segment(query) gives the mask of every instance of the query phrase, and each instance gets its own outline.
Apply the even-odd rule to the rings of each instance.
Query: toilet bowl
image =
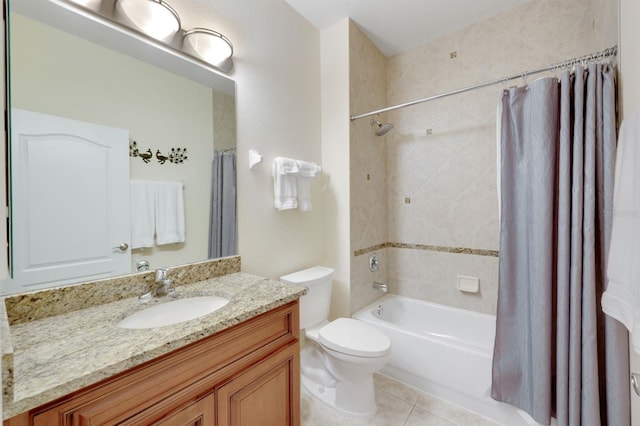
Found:
[[[310,394],[329,406],[346,415],[356,417],[366,417],[373,416],[377,410],[374,391],[373,374],[381,369],[389,359],[391,352],[391,342],[385,334],[366,323],[350,318],[339,318],[330,322],[327,319],[329,308],[333,270],[329,268],[315,267],[281,277],[281,282],[308,287],[308,293],[300,299],[300,326],[304,331],[306,343],[301,353],[301,383]]]

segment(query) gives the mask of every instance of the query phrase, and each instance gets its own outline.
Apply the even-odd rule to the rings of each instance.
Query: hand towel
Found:
[[[152,247],[154,244],[155,222],[155,196],[153,182],[138,180],[131,180],[130,187],[131,223],[131,249]]]
[[[299,170],[296,160],[282,157],[278,157],[273,160],[273,167],[272,171],[274,182],[274,188],[275,208],[279,210],[293,209],[298,206],[297,199],[297,193],[296,176]]]
[[[156,242],[159,245],[185,242],[185,222],[184,213],[183,182],[155,182],[156,204],[155,216],[156,218]]]
[[[640,261],[640,192],[640,107],[626,118],[621,126],[617,151],[614,190],[613,211],[604,214],[613,214],[611,242],[608,257],[607,277],[608,281],[601,303],[604,312],[624,324],[631,334],[631,340],[634,350],[640,354]]]
[[[298,207],[300,211],[309,211],[312,209],[311,196],[311,181],[322,168],[314,163],[297,160],[297,164],[299,169],[299,173],[296,177]]]

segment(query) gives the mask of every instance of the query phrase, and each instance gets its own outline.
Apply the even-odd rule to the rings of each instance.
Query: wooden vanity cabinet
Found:
[[[298,301],[294,301],[179,349],[96,384],[5,421],[4,426],[103,425],[190,425],[209,426],[240,425],[244,426],[261,425],[300,425],[299,334]]]

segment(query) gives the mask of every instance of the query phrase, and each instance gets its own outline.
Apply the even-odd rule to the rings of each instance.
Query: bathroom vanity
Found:
[[[13,363],[3,367],[4,425],[97,425],[120,424],[213,425],[259,424],[298,425],[300,421],[299,404],[299,327],[298,298],[306,291],[301,287],[295,287],[243,273],[236,273],[177,287],[177,297],[216,295],[228,298],[230,303],[214,312],[194,320],[163,327],[134,330],[116,327],[117,321],[145,307],[135,297],[41,319],[10,325],[11,352],[6,348],[3,335],[3,359]]]

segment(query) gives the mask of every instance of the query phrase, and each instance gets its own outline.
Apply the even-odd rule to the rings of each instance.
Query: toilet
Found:
[[[329,406],[346,415],[356,417],[367,417],[375,415],[377,409],[374,390],[373,374],[381,369],[389,359],[391,352],[391,343],[389,338],[382,332],[370,325],[352,318],[339,318],[329,323],[328,318],[331,296],[333,269],[319,266],[292,273],[280,278],[283,283],[307,287],[308,293],[300,298],[300,328],[304,330],[306,342],[301,352],[301,383],[310,394]]]

